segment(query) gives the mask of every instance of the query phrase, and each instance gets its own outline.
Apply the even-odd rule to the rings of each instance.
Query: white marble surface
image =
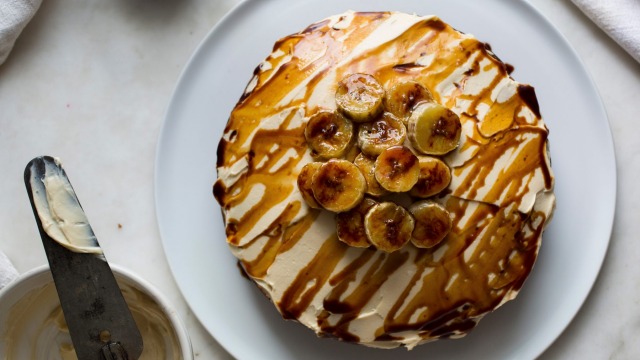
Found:
[[[22,178],[24,167],[34,156],[49,154],[62,158],[74,186],[99,238],[110,261],[130,269],[148,280],[167,295],[188,327],[197,359],[226,359],[230,357],[194,318],[176,286],[163,252],[156,222],[153,192],[153,176],[156,145],[164,114],[178,77],[193,50],[214,24],[238,2],[233,0],[189,1],[165,0],[161,1],[141,0],[82,1],[45,1],[18,41],[6,63],[0,66],[0,227],[0,247],[22,272],[47,262],[27,198]],[[640,287],[637,282],[640,277],[640,188],[636,184],[640,174],[640,137],[637,130],[640,111],[640,66],[567,0],[530,0],[553,23],[575,48],[594,80],[607,110],[614,138],[618,171],[618,194],[614,227],[609,250],[596,284],[578,315],[556,342],[542,355],[541,359],[640,359]],[[597,172],[599,164],[591,164]]]

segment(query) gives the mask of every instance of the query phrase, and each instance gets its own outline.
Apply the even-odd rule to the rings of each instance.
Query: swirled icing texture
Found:
[[[462,337],[486,314],[515,297],[532,268],[539,250],[542,233],[554,210],[553,177],[547,150],[547,129],[542,119],[533,88],[516,82],[486,44],[455,30],[435,16],[423,17],[399,13],[343,13],[314,24],[299,33],[277,40],[272,53],[259,65],[229,119],[218,149],[218,177],[213,192],[222,207],[228,244],[249,277],[261,288],[285,318],[298,320],[318,334],[377,347],[414,346],[434,339]],[[307,118],[321,109],[335,110],[334,92],[339,79],[354,72],[373,74],[387,89],[400,80],[414,79],[427,86],[438,101],[460,115],[463,131],[460,147],[444,158],[452,169],[452,182],[438,199],[453,215],[453,230],[438,247],[424,250],[408,245],[391,255],[371,249],[352,248],[336,240],[333,214],[308,208],[295,185],[299,170],[312,159],[303,135]]]
[[[44,231],[54,240],[71,251],[81,253],[91,253],[103,259],[105,258],[87,218],[67,177],[58,158],[54,158],[52,162],[44,162],[44,175],[41,177],[31,176],[30,183],[33,194],[33,201]],[[33,174],[37,173],[34,163],[31,170]]]
[[[27,359],[39,360],[43,359],[52,360],[78,360],[58,297],[54,283],[50,280],[43,285],[35,287],[24,294],[9,310],[0,326],[0,359],[4,360]],[[180,341],[165,308],[142,290],[128,280],[119,278],[119,285],[143,338],[145,348],[138,360],[182,359]]]

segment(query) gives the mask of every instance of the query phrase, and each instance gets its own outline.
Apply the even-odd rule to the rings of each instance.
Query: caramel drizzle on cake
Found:
[[[538,252],[541,234],[553,210],[553,178],[546,149],[548,132],[539,112],[533,89],[510,78],[506,65],[497,59],[484,43],[457,31],[439,19],[395,13],[346,13],[315,24],[302,31],[277,41],[272,54],[260,64],[231,115],[218,149],[218,178],[213,193],[223,209],[227,241],[246,272],[273,301],[285,318],[297,319],[320,334],[382,347],[412,346],[431,339],[462,336],[484,315],[515,296],[532,268]],[[333,98],[337,81],[346,75],[357,72],[373,74],[386,89],[403,80],[416,80],[430,89],[436,100],[460,115],[463,133],[459,148],[443,158],[452,169],[452,183],[437,200],[454,215],[453,228],[442,243],[431,249],[406,247],[391,254],[348,246],[336,240],[333,214],[307,207],[296,186],[296,177],[304,165],[313,160],[303,137],[307,118],[320,110],[336,110]]]

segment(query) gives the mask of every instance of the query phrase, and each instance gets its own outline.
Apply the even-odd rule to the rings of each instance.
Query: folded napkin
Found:
[[[16,39],[33,16],[39,7],[42,0],[0,0],[0,65],[4,62],[12,49]]]
[[[640,62],[640,0],[571,0],[576,5],[593,21],[621,46],[633,57]]]
[[[0,250],[0,289],[1,289],[13,280],[19,275],[17,271],[11,262],[4,253]]]

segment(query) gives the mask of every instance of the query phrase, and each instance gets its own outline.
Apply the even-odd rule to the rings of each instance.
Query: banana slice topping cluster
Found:
[[[312,208],[336,212],[336,231],[339,240],[353,247],[374,247],[385,252],[397,251],[409,242],[419,248],[432,248],[445,239],[452,226],[450,214],[443,206],[429,198],[439,194],[448,187],[451,180],[451,170],[440,157],[457,148],[461,134],[461,121],[454,112],[436,102],[430,91],[420,83],[413,81],[399,82],[386,91],[375,77],[369,74],[355,73],[339,81],[335,95],[337,111],[321,110],[308,119],[304,135],[315,161],[305,165],[299,174],[297,183],[305,202]]]

